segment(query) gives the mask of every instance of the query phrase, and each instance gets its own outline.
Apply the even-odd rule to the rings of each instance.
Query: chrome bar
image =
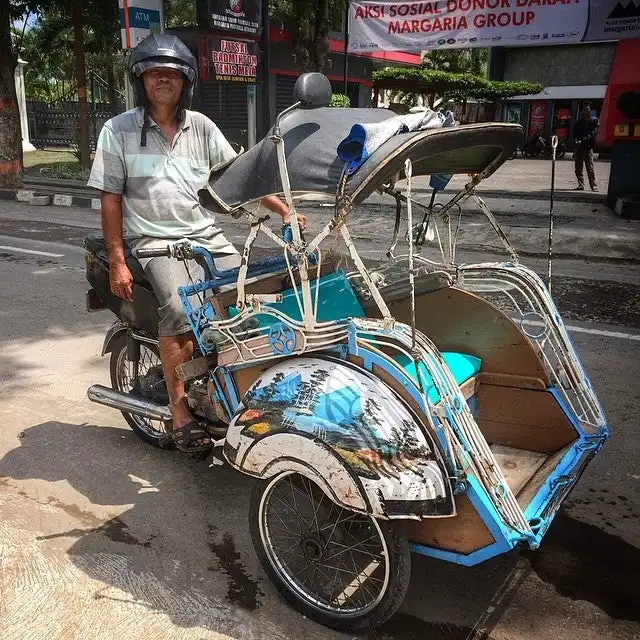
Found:
[[[87,391],[87,396],[91,401],[132,414],[139,415],[156,420],[171,421],[171,413],[169,407],[150,400],[135,397],[127,393],[121,392],[105,386],[96,384],[91,386]]]

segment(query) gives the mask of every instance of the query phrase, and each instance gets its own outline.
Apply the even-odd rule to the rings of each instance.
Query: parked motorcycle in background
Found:
[[[531,138],[523,145],[514,151],[510,159],[514,159],[517,155],[518,150],[524,157],[531,158],[540,157],[551,158],[552,154],[551,138],[547,138],[543,135],[542,130],[537,130]],[[560,159],[564,157],[566,153],[566,140],[559,137],[556,152],[556,159]]]

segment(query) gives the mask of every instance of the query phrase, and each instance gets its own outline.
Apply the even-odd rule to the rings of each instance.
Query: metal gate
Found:
[[[78,144],[79,102],[62,102],[52,103],[27,101],[27,114],[29,126],[29,135],[31,143],[37,148],[52,147],[70,147]],[[105,103],[88,105],[89,117],[89,129],[90,147],[94,151],[98,136],[105,122],[119,113],[118,107]]]
[[[193,106],[210,118],[215,123],[230,142],[248,148],[248,122],[247,87],[244,83],[205,81],[201,83],[197,101]]]

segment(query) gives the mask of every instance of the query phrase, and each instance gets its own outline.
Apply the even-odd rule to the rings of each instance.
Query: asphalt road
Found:
[[[87,402],[85,392],[90,383],[108,381],[107,362],[99,357],[102,338],[112,319],[108,313],[85,314],[82,237],[98,221],[94,213],[76,211],[53,218],[41,210],[5,202],[0,209],[0,270],[3,296],[0,311],[0,514],[0,637],[4,640],[134,639],[299,638],[318,640],[348,638],[307,621],[284,603],[257,564],[248,533],[246,510],[251,481],[225,467],[208,468],[176,453],[156,451],[136,438],[117,412]],[[572,260],[555,265],[554,294],[609,419],[612,436],[586,472],[537,553],[503,557],[474,568],[457,567],[415,555],[411,591],[400,613],[384,628],[369,635],[368,640],[467,640],[485,628],[494,640],[629,640],[640,637],[640,387],[640,282],[638,265]],[[376,259],[382,250],[372,240],[367,258]],[[531,265],[544,271],[543,260],[532,260]]]

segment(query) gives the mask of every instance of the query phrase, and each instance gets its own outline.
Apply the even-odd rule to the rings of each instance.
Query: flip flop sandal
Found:
[[[209,433],[202,428],[197,421],[191,421],[180,428],[172,431],[172,438],[178,449],[186,453],[191,453],[207,451],[213,448],[212,438]],[[205,444],[191,444],[202,439],[207,439],[209,442]]]

